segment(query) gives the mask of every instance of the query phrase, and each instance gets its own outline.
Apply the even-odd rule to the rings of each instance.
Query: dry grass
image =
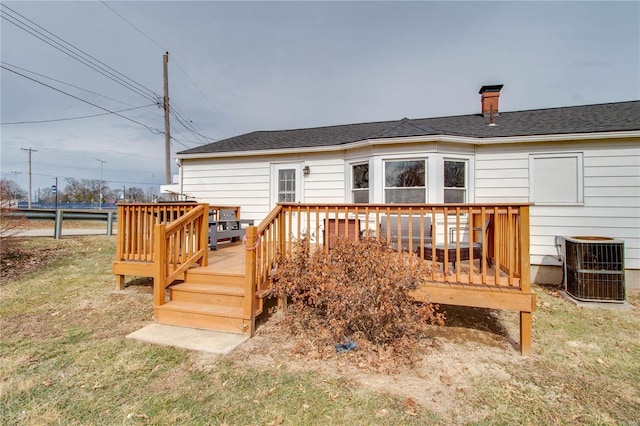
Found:
[[[559,297],[553,289],[538,289],[539,306],[535,314],[533,356],[524,359],[516,352],[517,327],[516,314],[466,308],[448,308],[447,327],[434,328],[432,337],[423,343],[421,360],[416,367],[389,374],[362,361],[362,353],[333,356],[295,351],[296,339],[283,333],[276,316],[262,324],[256,337],[226,357],[148,345],[126,340],[123,336],[152,322],[152,295],[149,280],[136,280],[122,292],[113,291],[115,279],[111,272],[115,237],[98,236],[73,238],[22,240],[23,247],[34,253],[46,253],[38,266],[0,284],[0,322],[2,329],[0,379],[0,424],[27,424],[291,424],[637,424],[640,417],[640,310],[596,310],[579,308]],[[629,301],[640,304],[637,293]]]
[[[48,257],[38,268],[3,283],[0,316],[2,327],[0,386],[1,424],[165,424],[178,423],[201,424],[278,424],[282,423],[331,424],[338,420],[358,424],[421,424],[425,416],[419,416],[397,399],[369,392],[354,383],[334,378],[319,377],[310,372],[292,372],[285,366],[267,371],[247,369],[244,363],[233,355],[223,359],[217,356],[143,344],[123,339],[127,334],[152,322],[152,289],[148,280],[139,279],[121,292],[113,291],[115,279],[111,272],[111,263],[114,257],[115,237],[100,236],[79,238],[22,240],[30,250],[47,252]]]

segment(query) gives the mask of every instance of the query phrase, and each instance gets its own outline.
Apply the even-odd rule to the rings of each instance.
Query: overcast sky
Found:
[[[33,189],[50,187],[57,175],[63,188],[65,177],[100,179],[100,172],[112,188],[164,184],[164,143],[162,110],[153,104],[155,95],[162,95],[162,54],[169,50],[170,103],[188,129],[172,117],[172,153],[220,139],[257,130],[300,128],[349,123],[479,113],[479,88],[485,84],[503,84],[499,110],[510,111],[640,99],[640,2],[241,2],[2,2],[1,53],[2,66],[70,94],[67,95],[2,68],[1,73],[1,177],[16,180],[24,189],[28,189],[28,153],[20,148],[33,148]],[[64,46],[80,49],[111,68],[116,77],[108,78],[28,33],[37,30]],[[141,108],[119,113],[138,123],[110,114],[97,117],[40,123],[32,121],[59,120],[133,108]],[[116,82],[126,77],[134,81],[135,91]]]

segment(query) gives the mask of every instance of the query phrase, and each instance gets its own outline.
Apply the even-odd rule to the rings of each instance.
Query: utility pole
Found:
[[[21,150],[26,151],[29,153],[29,188],[28,205],[28,209],[31,209],[32,187],[32,152],[37,152],[37,150],[30,148],[21,148]]]
[[[166,184],[172,184],[170,158],[171,154],[170,147],[170,142],[171,138],[170,133],[170,115],[169,96],[168,73],[168,60],[169,54],[167,51],[163,57],[163,68],[164,90],[164,100],[163,104],[164,110],[165,134],[165,176]]]
[[[100,162],[100,178],[99,199],[99,210],[102,210],[103,188],[103,173],[102,175],[103,168],[103,164],[107,162],[106,160],[97,159],[95,160]]]

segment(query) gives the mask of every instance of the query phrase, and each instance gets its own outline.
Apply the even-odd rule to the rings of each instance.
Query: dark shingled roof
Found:
[[[374,139],[419,136],[435,136],[442,135],[483,138],[580,133],[586,133],[640,130],[640,101],[623,102],[510,112],[503,112],[494,117],[496,126],[489,126],[489,118],[479,114],[447,117],[414,119],[405,118],[392,121],[352,124],[303,129],[272,131],[259,131],[248,133],[180,152],[182,154],[217,153],[254,150],[289,149],[313,147],[336,146],[369,139]]]

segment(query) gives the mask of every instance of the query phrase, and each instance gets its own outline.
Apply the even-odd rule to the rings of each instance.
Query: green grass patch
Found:
[[[2,284],[0,358],[0,422],[7,425],[24,424],[218,424],[222,425],[259,424],[436,424],[438,419],[425,410],[408,410],[403,401],[384,394],[369,391],[354,383],[312,373],[288,371],[286,366],[267,371],[248,368],[232,356],[223,357],[149,345],[124,339],[125,335],[150,323],[152,319],[152,290],[150,286],[130,286],[123,292],[114,291],[115,279],[110,270],[115,254],[115,237],[93,236],[59,240],[42,239],[22,240],[23,248],[42,252],[45,257],[38,267]]]
[[[533,325],[533,356],[520,358],[511,342],[517,341],[517,313],[459,309],[447,327],[434,329],[434,340],[416,369],[396,375],[383,375],[349,363],[356,357],[325,361],[291,354],[288,337],[263,334],[251,341],[266,343],[249,345],[224,357],[138,343],[123,337],[152,322],[152,287],[139,283],[117,292],[110,266],[115,256],[115,237],[93,236],[73,238],[21,240],[22,248],[42,255],[38,266],[0,284],[0,359],[0,424],[99,424],[330,425],[529,424],[583,424],[638,425],[640,417],[640,314],[638,310],[582,309],[557,296],[557,292],[537,288],[538,306]],[[266,362],[248,363],[252,357],[270,356]],[[632,293],[630,302],[640,304],[640,295]]]

